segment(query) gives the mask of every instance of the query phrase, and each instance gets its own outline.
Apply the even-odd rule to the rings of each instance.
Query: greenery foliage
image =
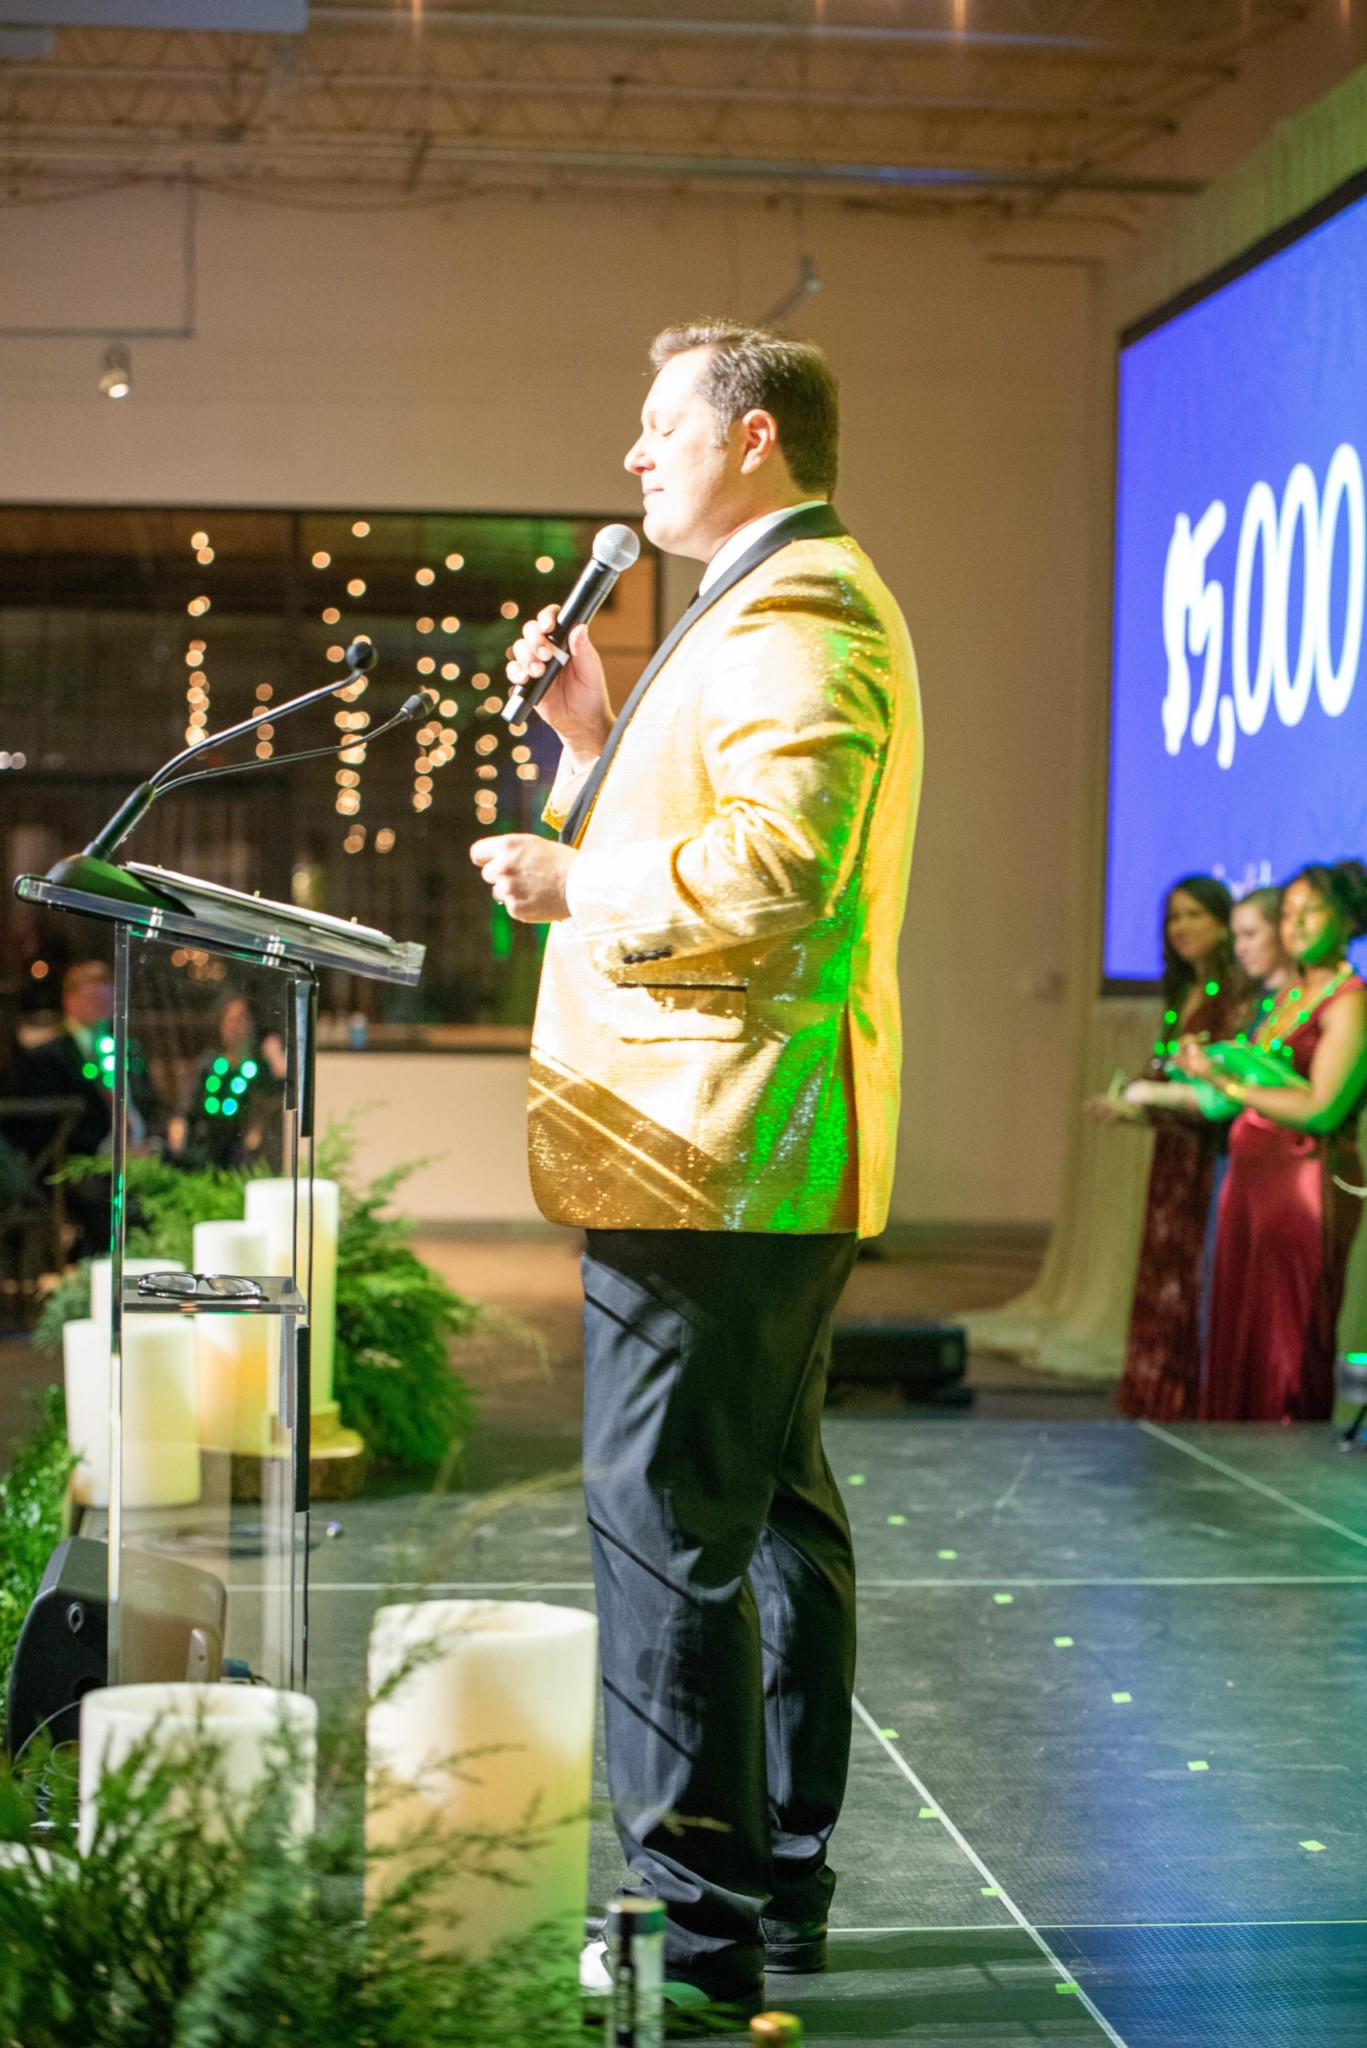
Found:
[[[408,1163],[365,1183],[356,1174],[354,1126],[349,1122],[331,1125],[318,1147],[316,1174],[338,1181],[341,1195],[334,1384],[343,1423],[359,1432],[377,1461],[402,1470],[433,1470],[474,1422],[469,1392],[449,1364],[448,1341],[473,1327],[483,1312],[451,1289],[412,1249],[410,1223],[391,1210],[395,1195],[421,1162]],[[194,1224],[242,1216],[247,1174],[218,1168],[186,1169],[157,1158],[132,1158],[126,1167],[131,1220],[127,1240],[128,1255],[191,1262]],[[46,1305],[34,1338],[41,1348],[58,1350],[65,1321],[89,1313],[89,1276],[84,1269],[64,1280]],[[67,1162],[62,1177],[75,1180],[110,1171],[105,1158],[76,1158]]]
[[[411,1250],[411,1225],[392,1211],[393,1197],[421,1162],[400,1165],[365,1185],[356,1177],[354,1126],[333,1124],[319,1148],[318,1174],[338,1181],[341,1192],[334,1381],[345,1424],[357,1430],[376,1454],[400,1468],[433,1468],[444,1458],[454,1440],[467,1433],[475,1417],[470,1395],[448,1362],[448,1340],[472,1328],[482,1311],[457,1294]]]
[[[21,1626],[35,1595],[49,1557],[65,1531],[67,1484],[76,1461],[67,1444],[64,1397],[60,1388],[51,1387],[42,1396],[40,1425],[20,1446],[8,1475],[0,1480],[0,1724],[4,1718],[8,1677]]]
[[[530,1937],[477,1962],[435,1948],[431,1935],[448,1943],[453,1932],[436,1896],[456,1870],[475,1870],[493,1882],[516,1883],[516,1851],[545,1837],[532,1820],[499,1840],[451,1832],[423,1834],[402,1846],[403,1869],[365,1898],[363,1821],[353,1795],[359,1758],[355,1731],[324,1753],[319,1830],[301,1842],[292,1837],[291,1822],[300,1764],[282,1736],[269,1772],[252,1795],[227,1792],[219,1749],[205,1729],[172,1756],[148,1741],[102,1779],[97,1823],[85,1854],[74,1854],[74,1767],[60,1755],[25,1773],[0,1767],[0,1835],[15,1845],[0,1868],[0,2040],[34,2048],[341,2048],[562,2048],[583,2037],[570,1931]],[[48,1849],[34,1847],[33,1826],[42,1814]]]

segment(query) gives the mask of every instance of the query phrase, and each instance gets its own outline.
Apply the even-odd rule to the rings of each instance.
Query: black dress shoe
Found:
[[[761,1917],[760,1928],[765,1947],[765,1973],[784,1974],[808,1974],[821,1972],[827,1965],[827,1924],[824,1920],[790,1922]]]

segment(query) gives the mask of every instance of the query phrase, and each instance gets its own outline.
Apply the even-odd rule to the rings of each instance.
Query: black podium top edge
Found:
[[[199,897],[194,910],[138,901],[68,886],[41,876],[25,875],[16,880],[15,893],[23,900],[128,926],[143,940],[185,943],[227,956],[275,968],[332,968],[403,986],[418,985],[426,947],[394,940],[380,933],[333,918],[314,918],[292,906],[225,891]]]

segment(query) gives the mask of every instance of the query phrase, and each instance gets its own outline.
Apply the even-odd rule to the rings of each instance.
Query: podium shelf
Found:
[[[263,1293],[256,1299],[197,1297],[181,1299],[138,1292],[136,1283],[125,1283],[120,1297],[123,1314],[274,1316],[294,1315],[303,1324],[307,1322],[307,1300],[292,1280],[276,1276],[242,1276],[254,1278]]]

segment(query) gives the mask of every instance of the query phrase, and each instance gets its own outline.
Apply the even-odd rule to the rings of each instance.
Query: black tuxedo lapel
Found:
[[[604,748],[566,818],[559,836],[564,843],[577,844],[600,788],[624,732],[654,678],[692,626],[722,596],[761,563],[793,541],[843,537],[847,532],[830,505],[824,503],[804,509],[764,532],[709,588],[697,594],[655,653],[615,721]]]

